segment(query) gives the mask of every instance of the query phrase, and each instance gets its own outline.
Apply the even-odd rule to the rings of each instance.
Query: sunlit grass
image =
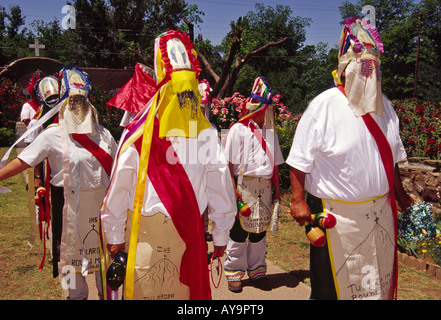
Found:
[[[28,246],[28,242],[30,234],[29,209],[27,200],[28,196],[25,179],[23,174],[19,174],[15,176],[0,182],[0,187],[4,187],[8,188],[13,192],[0,194],[0,242],[2,249],[0,252],[0,269],[2,272],[0,279],[0,300],[44,300],[63,299],[63,293],[58,278],[54,279],[52,275],[52,268],[47,257],[43,270],[37,270],[40,264],[43,256],[43,242],[39,240],[38,233],[33,247]],[[7,151],[4,147],[0,151],[0,158]],[[11,158],[15,156],[15,152],[12,153]]]

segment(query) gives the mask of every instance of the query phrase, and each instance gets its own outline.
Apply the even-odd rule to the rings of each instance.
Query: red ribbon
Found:
[[[111,155],[106,152],[101,148],[94,142],[93,142],[91,138],[85,134],[72,134],[72,138],[82,145],[85,149],[89,151],[100,163],[108,175],[110,176],[112,167],[113,159]]]
[[[148,175],[158,195],[170,216],[180,236],[186,245],[186,249],[182,257],[180,273],[180,281],[190,287],[190,300],[211,300],[211,293],[207,260],[207,248],[204,236],[203,223],[197,200],[190,181],[181,163],[170,164],[167,158],[167,150],[172,147],[171,142],[164,138],[159,138],[159,120],[155,118],[151,148],[149,158]],[[142,146],[142,136],[134,143],[139,153]]]
[[[381,157],[388,181],[390,197],[390,205],[392,210],[394,222],[395,230],[395,245],[397,248],[397,206],[395,198],[394,187],[394,161],[392,151],[389,143],[387,139],[381,129],[376,122],[368,112],[367,114],[363,115],[362,118],[366,126],[376,142]],[[397,254],[395,251],[395,256],[394,265],[395,273],[394,277],[395,283],[395,294],[394,292],[395,299],[397,298],[398,266],[397,258]],[[344,86],[338,86],[337,88],[346,96]]]

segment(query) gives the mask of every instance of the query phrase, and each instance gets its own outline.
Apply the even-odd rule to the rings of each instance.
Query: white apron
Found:
[[[76,273],[86,274],[89,272],[95,272],[100,270],[99,243],[99,236],[98,221],[99,211],[106,192],[105,188],[88,191],[81,191],[78,198],[75,193],[71,190],[67,193],[68,195],[66,200],[68,204],[67,211],[67,215],[63,215],[63,220],[62,235],[60,249],[60,255],[59,270],[63,271],[63,266],[73,266]]]
[[[272,215],[271,209],[272,197],[272,185],[271,180],[258,177],[254,177],[244,176],[241,184],[238,184],[238,190],[242,197],[245,203],[247,203],[251,210],[250,216],[246,217],[240,215],[241,226],[246,232],[259,233],[267,230],[271,223]]]
[[[141,215],[138,242],[136,250],[134,286],[134,300],[189,300],[189,287],[183,284],[179,281],[182,256],[186,248],[185,244],[179,235],[171,219],[159,212],[152,216],[145,216]],[[130,213],[128,220],[126,235],[126,247],[128,247],[130,236],[130,229],[132,217]]]
[[[323,205],[324,211],[333,213],[338,220],[335,228],[327,230],[327,237],[329,252],[337,295],[340,300],[367,299],[394,299],[395,277],[394,266],[396,254],[396,238],[393,214],[389,202],[389,195],[362,202],[352,203],[323,199]]]

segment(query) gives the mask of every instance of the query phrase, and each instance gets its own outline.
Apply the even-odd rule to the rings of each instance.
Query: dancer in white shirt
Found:
[[[36,139],[13,160],[0,170],[0,180],[10,177],[30,167],[38,165],[47,157],[50,168],[50,174],[52,209],[53,248],[54,276],[60,274],[65,278],[70,278],[67,283],[70,300],[83,300],[88,298],[88,286],[84,275],[95,272],[98,294],[102,297],[102,288],[100,276],[98,220],[100,207],[109,183],[112,163],[117,147],[115,142],[109,131],[97,123],[97,116],[96,111],[87,98],[90,91],[87,75],[75,67],[64,67],[61,73],[63,78],[61,88],[62,105],[59,114],[59,124],[52,125],[38,135]]]
[[[200,110],[200,96],[198,89],[199,64],[194,54],[190,40],[187,35],[174,31],[168,31],[155,40],[155,68],[158,90],[147,105],[126,128],[119,146],[119,153],[113,170],[111,184],[103,204],[101,220],[107,243],[106,247],[113,258],[118,251],[127,251],[127,263],[124,290],[124,299],[211,299],[211,294],[207,262],[207,246],[204,238],[203,213],[208,207],[208,216],[214,223],[212,233],[216,256],[222,256],[228,241],[228,232],[233,223],[236,210],[232,183],[224,153],[218,141],[218,133],[204,117]]]
[[[357,18],[348,18],[345,23],[340,42],[338,70],[334,74],[336,87],[323,92],[312,101],[303,115],[296,130],[291,150],[286,162],[291,166],[290,174],[292,189],[291,214],[301,226],[311,222],[311,213],[329,212],[336,216],[337,223],[334,228],[325,230],[327,242],[323,247],[310,247],[311,299],[393,299],[396,295],[397,279],[396,240],[397,199],[400,208],[405,209],[411,204],[410,198],[403,190],[397,165],[406,155],[399,133],[399,122],[390,102],[381,92],[380,56],[383,52],[383,45],[377,31],[365,20]],[[361,26],[371,41],[363,42],[352,32]],[[305,190],[309,193],[305,201]]]
[[[251,214],[246,216],[238,212],[234,225],[230,232],[230,236],[224,269],[228,282],[229,289],[234,292],[242,292],[242,279],[247,271],[250,279],[263,289],[270,288],[266,274],[266,231],[271,222],[273,200],[280,200],[280,194],[278,176],[278,166],[284,162],[280,148],[277,135],[274,129],[274,115],[272,103],[272,92],[261,76],[255,80],[251,96],[247,101],[245,111],[237,123],[231,126],[226,138],[225,150],[233,179],[237,178],[235,191],[237,200],[245,202],[251,209]]]

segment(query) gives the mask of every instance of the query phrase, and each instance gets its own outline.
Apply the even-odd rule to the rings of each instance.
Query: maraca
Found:
[[[317,214],[312,214],[311,217],[314,222],[314,224],[321,227],[322,228],[329,229],[334,228],[337,222],[337,221],[334,215],[330,213],[322,212]]]
[[[319,228],[311,224],[307,224],[305,227],[306,235],[311,244],[317,247],[322,247],[325,245],[326,241],[326,237],[323,231]]]
[[[107,283],[112,290],[115,291],[124,283],[126,273],[127,257],[127,253],[122,251],[118,251],[115,255],[113,261],[109,267],[106,274]]]
[[[46,193],[46,189],[44,187],[41,187],[37,188],[36,192],[39,197],[45,197]]]
[[[238,209],[238,213],[246,217],[250,216],[251,212],[251,210],[249,206],[244,202],[240,200],[238,200],[237,205]]]
[[[39,207],[43,205],[42,197],[43,198],[44,198],[46,194],[46,189],[43,187],[39,187],[36,192],[35,199],[35,204],[39,206]]]
[[[311,219],[313,220],[313,224],[306,225],[305,229],[308,240],[315,246],[320,247],[324,246],[326,242],[326,237],[324,233],[321,229],[316,226],[326,229],[330,229],[335,227],[337,221],[336,220],[335,216],[330,213],[323,212],[321,213],[311,215]]]

